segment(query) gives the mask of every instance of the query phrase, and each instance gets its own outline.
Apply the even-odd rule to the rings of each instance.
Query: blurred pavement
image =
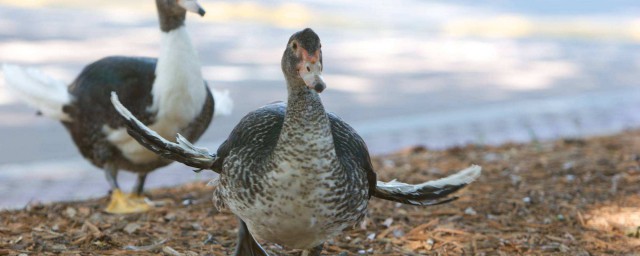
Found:
[[[640,127],[640,17],[640,4],[635,1],[610,1],[596,3],[577,1],[469,1],[373,0],[362,6],[360,1],[225,1],[199,0],[208,13],[204,18],[189,14],[187,24],[193,42],[199,51],[205,77],[216,89],[229,89],[236,102],[233,116],[216,119],[198,144],[214,150],[244,114],[264,104],[287,98],[279,63],[286,42],[292,33],[311,26],[323,39],[324,75],[328,88],[322,95],[325,108],[338,114],[358,130],[374,154],[382,154],[413,145],[441,148],[470,143],[485,144],[607,134]],[[36,67],[58,79],[70,82],[86,64],[108,55],[158,56],[159,34],[153,1],[44,0],[34,1],[0,0],[0,61]],[[36,115],[34,111],[7,94],[0,74],[0,207],[21,207],[31,201],[71,200],[105,195],[109,187],[102,173],[81,158],[61,124]],[[173,164],[150,175],[147,187],[167,186],[212,178],[211,174],[193,175],[185,166]],[[122,173],[120,180],[125,190],[133,185],[134,176]]]

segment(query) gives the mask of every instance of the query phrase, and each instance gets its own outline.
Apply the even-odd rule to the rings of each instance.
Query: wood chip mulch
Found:
[[[630,131],[612,136],[493,146],[465,146],[438,152],[419,147],[372,159],[380,180],[398,179],[405,182],[417,182],[439,178],[473,164],[483,166],[483,177],[459,194],[460,198],[452,203],[429,207],[406,206],[375,199],[370,200],[369,214],[365,221],[325,244],[323,255],[622,255],[640,255],[640,131]],[[210,200],[213,188],[200,182],[179,187],[154,190],[149,193],[150,197],[161,204],[148,213],[116,216],[102,212],[107,199],[30,205],[23,209],[0,212],[0,255],[121,255],[228,255],[233,253],[237,231],[235,217],[228,211],[217,211]],[[299,253],[267,242],[264,247],[274,255],[293,255]]]

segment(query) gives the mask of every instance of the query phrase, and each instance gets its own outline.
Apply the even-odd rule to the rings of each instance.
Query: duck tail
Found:
[[[5,81],[8,89],[15,95],[32,107],[36,108],[42,115],[55,119],[63,121],[71,121],[71,117],[63,111],[63,107],[71,102],[73,98],[68,92],[68,87],[64,82],[51,78],[39,70],[34,68],[25,68],[20,66],[8,64],[3,64],[3,72]]]
[[[384,182],[378,181],[373,196],[383,199],[413,205],[418,205],[422,206],[446,203],[457,199],[457,197],[445,198],[449,195],[464,187],[477,179],[481,173],[481,167],[477,165],[472,166],[452,175],[436,180],[430,181],[415,185],[398,182],[394,180],[390,182]]]
[[[218,90],[211,88],[212,93],[214,100],[214,116],[229,116],[232,112],[234,105],[233,99],[231,98],[229,94],[229,90]]]

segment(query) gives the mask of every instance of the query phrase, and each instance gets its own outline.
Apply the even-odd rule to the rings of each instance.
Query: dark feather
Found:
[[[234,128],[227,139],[222,144],[218,149],[216,154],[217,158],[212,167],[216,171],[220,172],[225,159],[230,155],[232,150],[243,148],[248,149],[255,159],[254,163],[259,163],[262,157],[270,155],[277,143],[284,120],[287,105],[283,102],[274,102],[249,113],[243,117],[239,123]]]
[[[352,166],[351,168],[355,170],[365,170],[369,189],[369,196],[373,195],[376,187],[377,176],[373,169],[368,149],[364,141],[353,128],[333,113],[327,113],[330,121],[336,154],[343,166]]]

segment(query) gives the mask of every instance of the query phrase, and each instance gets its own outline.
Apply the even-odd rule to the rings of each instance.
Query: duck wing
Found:
[[[408,184],[396,181],[384,182],[378,181],[375,190],[374,196],[379,198],[406,204],[424,206],[442,204],[455,200],[458,197],[446,197],[476,180],[481,175],[481,167],[476,164],[471,166],[452,175],[436,180],[429,181],[419,184]]]
[[[328,114],[331,123],[333,136],[336,152],[343,166],[351,170],[365,170],[369,188],[369,195],[379,198],[406,204],[427,206],[445,203],[458,199],[455,197],[446,197],[464,187],[478,178],[481,172],[481,166],[474,165],[457,173],[438,180],[430,181],[419,184],[408,184],[396,181],[386,182],[377,181],[376,174],[373,169],[368,149],[363,139],[357,134],[355,130],[333,113]]]
[[[286,110],[286,103],[280,101],[271,103],[251,112],[244,116],[238,124],[234,128],[227,139],[221,144],[216,153],[217,159],[211,168],[216,171],[221,171],[225,159],[230,155],[241,150],[244,156],[252,157],[253,161],[247,161],[251,163],[259,164],[262,159],[270,154],[276,146],[284,121]]]
[[[364,141],[353,128],[333,113],[327,113],[330,121],[335,150],[341,164],[348,170],[364,170],[368,184],[369,192],[369,196],[375,195],[377,176],[373,169],[368,149]],[[348,172],[348,178],[357,179],[356,173],[352,172]]]
[[[174,160],[195,168],[202,169],[210,169],[217,157],[209,152],[206,148],[201,148],[195,146],[180,134],[177,135],[177,144],[165,139],[157,133],[149,128],[139,120],[120,102],[116,93],[112,91],[111,98],[112,103],[117,111],[125,120],[128,134],[148,149],[166,158]]]

